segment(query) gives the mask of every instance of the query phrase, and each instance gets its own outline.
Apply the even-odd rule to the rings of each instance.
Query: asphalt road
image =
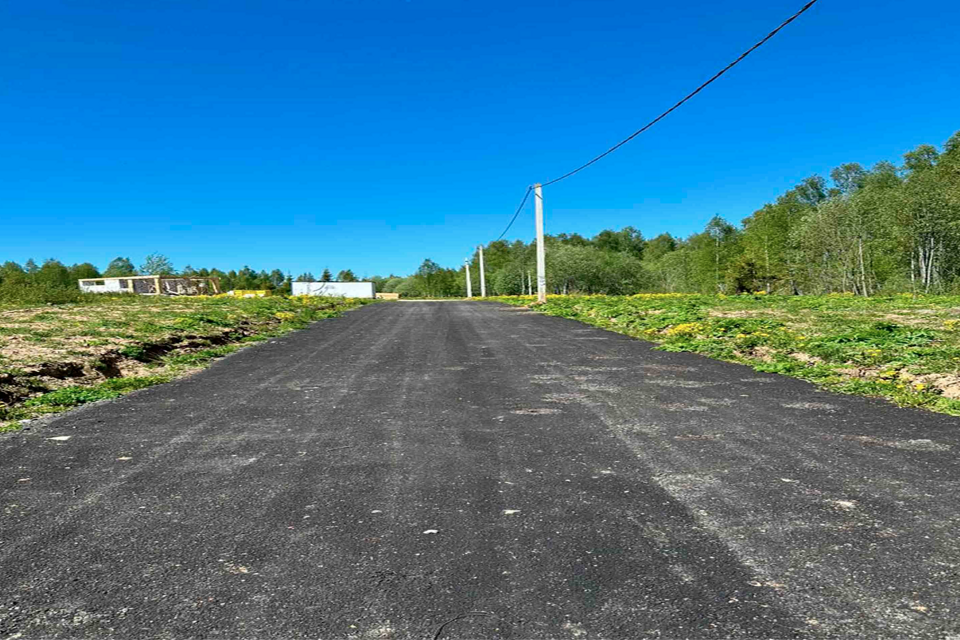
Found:
[[[686,638],[887,637],[960,638],[960,420],[868,399],[827,394],[805,383],[691,355],[655,351],[648,344],[569,321],[493,304],[425,302],[376,304],[231,356],[199,375],[65,415],[45,427],[0,438],[0,638]]]

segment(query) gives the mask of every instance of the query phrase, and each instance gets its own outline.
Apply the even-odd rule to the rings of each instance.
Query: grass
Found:
[[[67,387],[32,398],[24,403],[24,408],[29,409],[37,408],[42,411],[53,412],[91,402],[118,397],[126,393],[169,381],[171,377],[163,376],[143,376],[139,377],[110,379],[102,383],[92,386],[77,386]]]
[[[79,302],[43,306],[13,305],[0,306],[0,432],[19,429],[23,420],[61,411],[93,401],[112,398],[191,373],[247,345],[300,329],[315,321],[336,316],[367,301],[362,300],[303,297],[273,297],[240,299],[229,297],[180,298],[100,295],[83,297]]]
[[[202,366],[218,358],[223,357],[240,349],[242,345],[236,344],[227,344],[222,346],[205,349],[193,352],[163,357],[163,362],[169,366],[183,365],[188,366]]]
[[[630,296],[551,296],[538,310],[546,314],[570,318],[659,344],[661,350],[692,352],[719,359],[751,365],[756,370],[802,378],[834,391],[887,398],[899,405],[919,407],[960,416],[960,296],[899,296],[863,298],[846,295],[807,296],[652,294]],[[535,301],[531,296],[493,299],[513,305],[530,305]]]

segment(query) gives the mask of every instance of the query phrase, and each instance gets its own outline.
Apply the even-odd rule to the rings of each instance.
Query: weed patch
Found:
[[[229,344],[218,347],[206,349],[202,349],[194,352],[174,355],[163,358],[163,362],[167,365],[175,365],[196,367],[206,364],[213,360],[230,354],[241,348],[239,345]]]
[[[60,410],[96,401],[118,397],[126,393],[169,381],[170,378],[162,376],[122,378],[108,380],[100,384],[87,387],[67,387],[32,398],[24,403],[24,407],[51,408],[55,410]]]

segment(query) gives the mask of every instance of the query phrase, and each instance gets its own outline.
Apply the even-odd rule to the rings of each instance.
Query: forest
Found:
[[[855,162],[833,168],[828,179],[812,175],[736,224],[714,215],[702,231],[681,239],[665,233],[646,239],[632,226],[601,232],[591,238],[565,233],[545,237],[548,294],[632,294],[640,292],[735,293],[760,291],[782,294],[851,293],[862,296],[902,292],[931,293],[960,292],[960,131],[939,148],[924,144],[905,154],[899,164],[883,161],[868,169]],[[488,295],[516,295],[530,292],[536,281],[534,242],[498,241],[484,246]],[[445,269],[427,259],[416,273],[405,278],[385,278],[382,290],[399,292],[407,296],[465,296],[464,269]],[[471,268],[474,296],[479,293],[479,266],[475,255]]]
[[[565,233],[545,237],[548,293],[625,295],[645,292],[813,294],[850,293],[861,296],[902,292],[925,293],[960,293],[960,131],[941,147],[924,144],[905,154],[899,163],[881,162],[868,169],[852,161],[830,171],[829,180],[814,174],[735,224],[714,215],[701,232],[682,238],[665,233],[646,239],[634,226],[602,231],[591,238]],[[278,269],[258,272],[248,267],[227,271],[186,266],[177,271],[165,256],[153,253],[137,268],[128,258],[116,257],[102,272],[90,262],[67,266],[52,258],[39,265],[30,259],[23,266],[9,261],[0,266],[0,302],[68,302],[80,295],[76,279],[141,274],[179,274],[220,277],[222,289],[267,289],[289,292],[289,281],[354,281],[359,279],[349,268],[335,275],[325,268],[319,278],[307,271],[294,277]],[[520,295],[535,290],[535,242],[499,240],[484,247],[487,295]],[[400,293],[403,297],[461,297],[466,295],[464,267],[446,268],[427,258],[413,275],[369,276],[379,291]],[[476,254],[470,268],[474,295],[479,295],[479,266]]]

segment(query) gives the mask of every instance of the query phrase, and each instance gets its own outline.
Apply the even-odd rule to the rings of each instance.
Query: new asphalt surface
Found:
[[[960,419],[829,393],[797,381],[691,355],[656,351],[649,344],[566,320],[490,303],[419,303],[375,304],[236,354],[195,376],[71,413],[33,430],[0,437],[0,638],[789,638],[960,638]]]

